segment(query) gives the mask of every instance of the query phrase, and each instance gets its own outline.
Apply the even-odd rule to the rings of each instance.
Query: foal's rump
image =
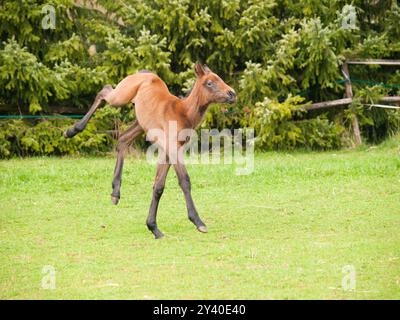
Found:
[[[130,75],[124,78],[105,98],[108,103],[113,106],[121,106],[133,101],[138,92],[139,88],[145,83],[151,81],[151,78],[156,76],[150,73],[135,73],[137,74]]]
[[[105,99],[110,105],[118,107],[127,104],[131,102],[135,103],[135,99],[136,95],[140,92],[140,96],[145,97],[147,94],[150,99],[155,92],[160,90],[164,91],[165,89],[168,91],[167,87],[161,79],[155,74],[145,70],[128,76],[121,81],[105,98]]]

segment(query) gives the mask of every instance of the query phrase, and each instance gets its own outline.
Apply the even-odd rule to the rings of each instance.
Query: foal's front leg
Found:
[[[153,187],[153,192],[152,199],[146,224],[148,228],[154,235],[156,239],[163,237],[163,233],[157,228],[156,218],[159,201],[163,193],[164,188],[167,175],[170,167],[170,163],[159,163],[157,166],[157,171],[155,181]]]
[[[199,216],[195,207],[191,194],[191,184],[189,175],[184,164],[178,161],[174,166],[176,173],[178,178],[179,184],[183,192],[185,197],[189,220],[194,223],[198,230],[199,231],[205,233],[208,231],[206,225],[202,221]]]
[[[127,149],[134,139],[144,132],[137,120],[136,120],[132,126],[120,136],[118,140],[117,151],[117,158],[112,185],[113,190],[111,196],[113,204],[118,204],[120,197],[121,179],[125,153]]]

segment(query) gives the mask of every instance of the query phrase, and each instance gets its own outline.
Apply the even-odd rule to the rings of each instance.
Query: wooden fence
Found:
[[[306,106],[306,110],[311,110],[329,108],[336,107],[347,106],[351,104],[353,100],[353,94],[351,80],[349,70],[349,65],[381,65],[400,66],[400,60],[371,59],[367,59],[363,60],[346,60],[342,67],[342,72],[345,78],[345,98],[331,101],[328,101],[310,104],[311,105]],[[356,145],[360,145],[362,142],[359,125],[358,119],[355,114],[352,119],[352,124],[355,142]],[[400,96],[387,96],[382,98],[379,102],[389,103],[400,104]]]

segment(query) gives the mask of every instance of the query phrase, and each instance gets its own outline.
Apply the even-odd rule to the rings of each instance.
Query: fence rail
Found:
[[[400,66],[400,61],[398,60],[379,59],[365,59],[363,60],[347,60],[346,63],[349,64],[353,64],[372,65],[385,65]]]
[[[354,99],[350,98],[345,98],[341,99],[316,103],[311,104],[305,107],[306,110],[311,110],[328,108],[346,106],[352,103]],[[392,103],[400,103],[400,96],[385,96],[380,99],[379,102]]]

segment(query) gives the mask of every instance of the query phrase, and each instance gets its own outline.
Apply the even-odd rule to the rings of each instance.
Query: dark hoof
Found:
[[[154,232],[155,239],[160,239],[164,237],[164,234],[160,231],[158,230]]]
[[[71,138],[77,134],[79,132],[74,128],[69,128],[63,133],[65,134],[63,134],[65,138]]]
[[[197,227],[197,229],[199,232],[206,233],[208,232],[208,230],[206,226],[201,226]]]
[[[114,205],[117,205],[119,202],[120,197],[115,196],[111,195],[111,200]]]

